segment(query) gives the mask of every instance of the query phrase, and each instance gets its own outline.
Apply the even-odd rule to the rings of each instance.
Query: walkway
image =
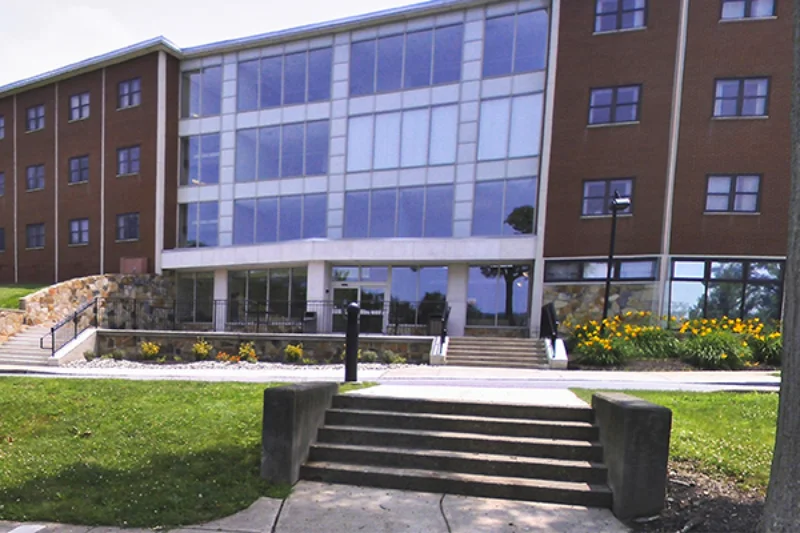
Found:
[[[629,531],[609,510],[570,506],[369,488],[300,481],[286,500],[260,498],[249,508],[228,518],[209,523],[171,530],[177,533],[207,533],[211,531],[226,533],[350,533],[355,532],[374,533],[513,533],[530,532],[553,533],[624,533]],[[135,533],[149,531],[103,527],[86,527],[48,524],[0,522],[0,533]]]

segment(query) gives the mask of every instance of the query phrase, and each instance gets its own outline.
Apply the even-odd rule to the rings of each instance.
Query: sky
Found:
[[[180,47],[187,47],[278,30],[411,4],[420,0],[223,0],[212,2],[205,0],[0,0],[0,17],[3,21],[0,37],[2,48],[0,55],[0,86],[161,35]]]

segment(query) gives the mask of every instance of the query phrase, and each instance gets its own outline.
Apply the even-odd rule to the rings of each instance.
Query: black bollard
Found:
[[[347,306],[346,350],[345,365],[345,382],[357,382],[358,347],[359,331],[359,316],[360,308],[357,303],[353,302]]]

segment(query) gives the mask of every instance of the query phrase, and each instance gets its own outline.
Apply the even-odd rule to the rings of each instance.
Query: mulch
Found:
[[[764,495],[758,490],[745,490],[739,487],[731,480],[710,477],[695,470],[691,464],[670,462],[665,508],[659,516],[630,521],[627,525],[636,533],[748,533],[756,531],[764,509]]]
[[[638,359],[628,361],[622,366],[618,366],[604,367],[578,364],[571,361],[567,364],[570,370],[616,371],[652,372],[683,371],[696,371],[701,370],[696,367],[677,359]],[[779,367],[764,365],[761,365],[739,370],[739,372],[758,371],[779,370]]]

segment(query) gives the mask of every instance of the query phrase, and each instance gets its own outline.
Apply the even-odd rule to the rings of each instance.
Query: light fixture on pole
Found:
[[[631,201],[629,197],[621,197],[616,190],[609,206],[612,216],[612,220],[609,255],[608,256],[604,300],[601,327],[603,327],[603,322],[607,319],[608,313],[613,261],[615,246],[617,218],[618,212],[628,209],[631,205]]]

